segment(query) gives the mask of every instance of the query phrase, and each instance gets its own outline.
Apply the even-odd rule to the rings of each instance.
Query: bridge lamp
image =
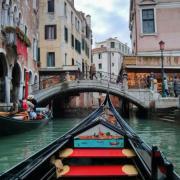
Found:
[[[165,46],[165,42],[163,42],[162,39],[159,43],[161,54],[161,66],[162,80],[162,97],[165,97],[166,96],[165,91],[164,76],[165,78],[164,73],[164,58],[163,53]]]

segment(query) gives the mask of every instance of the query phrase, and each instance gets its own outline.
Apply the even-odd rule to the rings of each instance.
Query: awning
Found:
[[[143,72],[141,73],[148,72],[161,72],[161,66],[139,66],[133,65],[129,65],[125,67],[126,71],[129,72]],[[180,66],[164,66],[164,71],[168,73],[180,73]]]

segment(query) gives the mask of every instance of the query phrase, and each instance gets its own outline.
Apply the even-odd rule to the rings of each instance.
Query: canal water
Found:
[[[46,126],[40,129],[33,130],[22,134],[5,137],[0,137],[0,174],[18,163],[23,160],[27,158],[53,141],[66,132],[70,129],[82,119],[55,119]],[[180,125],[168,123],[160,121],[144,120],[143,119],[131,118],[128,122],[135,131],[150,145],[158,145],[164,153],[167,158],[174,163],[175,169],[180,175],[180,150],[179,152],[180,146]]]

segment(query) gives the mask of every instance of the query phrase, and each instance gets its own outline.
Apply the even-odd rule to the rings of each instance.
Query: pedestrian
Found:
[[[29,113],[30,119],[32,119],[33,120],[37,118],[37,115],[35,111],[31,108]]]
[[[95,64],[92,64],[92,81],[94,76],[97,80],[96,72],[96,69]]]
[[[178,92],[177,94],[178,90],[178,80],[176,75],[174,78],[173,84],[174,88],[174,93],[176,98],[178,96]]]
[[[22,101],[22,107],[23,111],[28,111],[29,107],[26,99],[24,98]]]
[[[154,92],[157,93],[157,87],[158,89],[157,85],[158,87],[157,80],[154,76],[153,82],[154,86],[153,84],[154,88]]]
[[[169,96],[169,91],[167,78],[165,76],[164,79],[164,86],[166,97]]]
[[[92,79],[92,66],[91,64],[89,72],[89,77],[91,81]]]
[[[36,98],[35,100],[34,95],[29,95],[27,98],[27,100],[33,104],[33,110],[36,111],[37,103]]]
[[[150,87],[150,78],[149,74],[146,78],[146,83],[148,90]]]
[[[154,73],[151,72],[150,77],[150,88],[153,92],[154,90]]]

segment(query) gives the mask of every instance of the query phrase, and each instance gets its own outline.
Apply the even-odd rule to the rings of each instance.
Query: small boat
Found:
[[[30,117],[29,116],[27,112],[23,112],[13,113],[13,114],[10,112],[0,112],[0,136],[4,136],[21,133],[24,132],[40,127],[41,127],[48,123],[48,122],[51,117],[51,116],[50,112],[46,111],[46,113],[37,113],[37,119],[32,120],[28,118]],[[45,109],[44,107],[43,109]]]
[[[176,180],[180,179],[173,169],[172,163],[168,161],[161,151],[156,146],[150,147],[140,138],[122,118],[117,112],[113,106],[108,95],[107,95],[103,104],[96,110],[65,134],[29,158],[25,160],[9,170],[0,175],[0,179],[37,179],[41,180],[60,179],[104,179],[112,180],[121,179],[153,180]],[[108,119],[109,114],[117,120],[111,123]]]

